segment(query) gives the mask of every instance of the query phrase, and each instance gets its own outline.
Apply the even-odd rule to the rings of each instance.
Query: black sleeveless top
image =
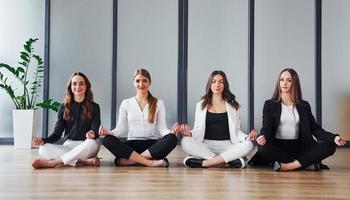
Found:
[[[206,125],[204,139],[211,140],[230,140],[229,128],[228,121],[228,117],[227,112],[221,113],[212,113],[208,111],[207,110],[206,117]]]

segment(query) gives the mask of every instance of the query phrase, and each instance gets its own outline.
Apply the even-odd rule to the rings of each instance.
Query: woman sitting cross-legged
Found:
[[[52,168],[61,165],[65,165],[76,166],[76,164],[97,166],[100,166],[100,162],[97,156],[100,146],[98,140],[98,131],[100,124],[100,110],[99,105],[93,102],[93,94],[91,91],[91,85],[87,77],[82,72],[78,72],[73,74],[67,84],[66,93],[64,100],[64,104],[61,105],[58,112],[58,118],[53,133],[47,138],[37,138],[33,139],[33,144],[37,146],[39,145],[39,155],[45,159],[37,159],[31,164],[35,168]],[[52,144],[60,139],[64,131],[63,145]]]
[[[179,131],[180,127],[176,122],[171,131],[167,128],[165,117],[165,107],[163,101],[156,98],[148,91],[151,85],[151,77],[148,71],[144,69],[139,69],[134,74],[133,80],[136,91],[136,96],[123,100],[120,106],[119,112],[119,116],[116,128],[112,131],[108,131],[104,128],[100,128],[100,135],[105,137],[103,141],[104,146],[116,157],[114,163],[118,166],[128,166],[138,164],[150,167],[169,167],[169,162],[165,157],[177,146],[177,138],[175,134]],[[129,134],[126,142],[119,141],[119,137],[125,133]],[[156,134],[156,130],[158,130],[162,136],[161,138]]]
[[[321,170],[321,161],[326,158],[334,154],[336,149],[336,145],[341,146],[347,142],[339,136],[326,131],[319,125],[316,122],[312,114],[309,103],[303,99],[298,75],[296,71],[290,68],[286,68],[280,72],[276,84],[274,94],[270,100],[265,101],[263,112],[263,126],[261,130],[261,135],[256,139],[260,146],[258,152],[264,163],[274,163],[273,171],[289,171],[298,169]],[[252,158],[258,161],[257,157]],[[314,136],[317,139],[316,143]]]
[[[256,131],[252,130],[249,135],[246,134],[240,130],[239,104],[236,100],[234,94],[230,91],[228,82],[225,73],[222,71],[214,71],[209,77],[206,87],[206,92],[201,101],[196,106],[194,127],[190,132],[188,125],[182,124],[180,129],[184,137],[182,138],[181,145],[183,149],[189,156],[185,158],[183,162],[185,166],[194,168],[209,167],[222,167],[227,166],[235,168],[244,168],[246,165],[246,156],[253,150],[253,143],[249,140],[255,140],[256,136]]]

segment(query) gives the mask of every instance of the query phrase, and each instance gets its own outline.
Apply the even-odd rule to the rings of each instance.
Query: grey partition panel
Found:
[[[350,41],[349,37],[350,33],[350,15],[349,11],[350,5],[350,1],[344,0],[328,0],[323,1],[322,10],[323,13],[322,18],[323,22],[322,31],[323,36],[322,41],[323,45],[322,56],[323,65],[322,70],[322,94],[323,126],[325,129],[335,133],[342,134],[344,129],[343,127],[346,122],[342,122],[340,116],[342,112],[344,112],[340,106],[341,101],[347,96],[350,96],[350,81],[349,77],[350,71],[350,63],[349,59],[350,45]]]
[[[44,18],[45,8],[44,1],[40,0],[30,0],[32,1],[20,0],[15,1],[11,0],[0,0],[0,25],[1,29],[0,34],[0,63],[5,63],[15,67],[18,66],[20,52],[23,51],[23,44],[30,38],[39,38],[39,41],[34,45],[36,53],[42,57],[44,56]],[[1,89],[0,92],[0,138],[9,137],[13,137],[12,120],[12,111],[15,107],[11,99],[5,91]],[[39,112],[38,136],[41,135],[41,123],[42,121],[41,112]],[[18,80],[9,79],[8,82],[16,83]],[[41,94],[37,101],[42,101],[42,94]],[[16,88],[20,85],[12,85]]]
[[[303,96],[311,105],[314,115],[315,113],[315,88],[314,51],[314,25],[315,17],[314,0],[256,0],[255,11],[255,104],[255,127],[260,130],[262,123],[262,112],[264,101],[272,96],[279,72],[286,67],[293,68],[298,72],[300,78]]]
[[[135,89],[133,86],[133,72],[139,68],[145,68],[151,73],[152,83],[150,90],[154,96],[164,101],[166,109],[166,113],[168,128],[172,124],[177,121],[177,64],[178,10],[178,0],[153,0],[149,1],[137,0],[118,0],[118,32],[117,75],[117,116],[121,101],[126,98],[135,96]]]
[[[86,0],[82,1],[76,0],[51,0],[51,7],[50,56],[50,97],[63,101],[67,81],[72,73],[79,71],[87,75],[91,83],[95,101],[100,105],[101,111],[101,122],[103,126],[109,127],[111,113],[110,109],[111,105],[111,87],[112,51],[112,34],[113,20],[112,0],[97,1],[91,0]],[[51,112],[49,116],[49,135],[53,129],[56,118],[56,114]]]
[[[244,0],[225,0],[221,1],[203,0],[189,0],[188,43],[188,120],[191,127],[193,126],[195,110],[195,105],[205,93],[205,87],[210,73],[215,70],[223,70],[226,74],[228,78],[231,90],[236,96],[238,101],[241,105],[241,112],[242,127],[245,132],[248,128],[248,68],[247,64],[248,46],[248,2]]]

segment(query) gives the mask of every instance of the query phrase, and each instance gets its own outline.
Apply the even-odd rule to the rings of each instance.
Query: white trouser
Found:
[[[45,158],[46,159],[60,159],[63,161],[64,165],[68,165],[75,166],[78,160],[81,159],[86,159],[94,157],[96,157],[99,151],[100,147],[99,141],[97,140],[91,139],[87,139],[84,141],[79,141],[69,140],[69,139],[65,141],[63,145],[59,145],[47,143],[43,145],[40,146],[39,151],[39,155]]]
[[[183,137],[181,143],[182,149],[188,154],[192,156],[204,159],[211,159],[218,155],[221,155],[226,163],[231,161],[248,155],[253,149],[253,143],[250,141],[243,141],[236,144],[232,144],[230,140],[205,140],[202,142],[196,140],[191,137]]]

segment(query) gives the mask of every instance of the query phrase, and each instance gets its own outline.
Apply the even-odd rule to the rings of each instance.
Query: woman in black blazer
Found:
[[[274,171],[289,171],[299,169],[320,170],[320,162],[324,159],[334,154],[336,145],[342,146],[347,142],[338,135],[325,131],[321,126],[317,124],[312,114],[310,106],[308,102],[303,100],[301,90],[298,74],[292,69],[288,68],[281,71],[278,78],[273,96],[270,100],[265,101],[263,112],[263,126],[261,130],[261,135],[256,139],[259,145],[259,154],[265,162],[274,163]],[[315,142],[314,136],[318,140]]]

